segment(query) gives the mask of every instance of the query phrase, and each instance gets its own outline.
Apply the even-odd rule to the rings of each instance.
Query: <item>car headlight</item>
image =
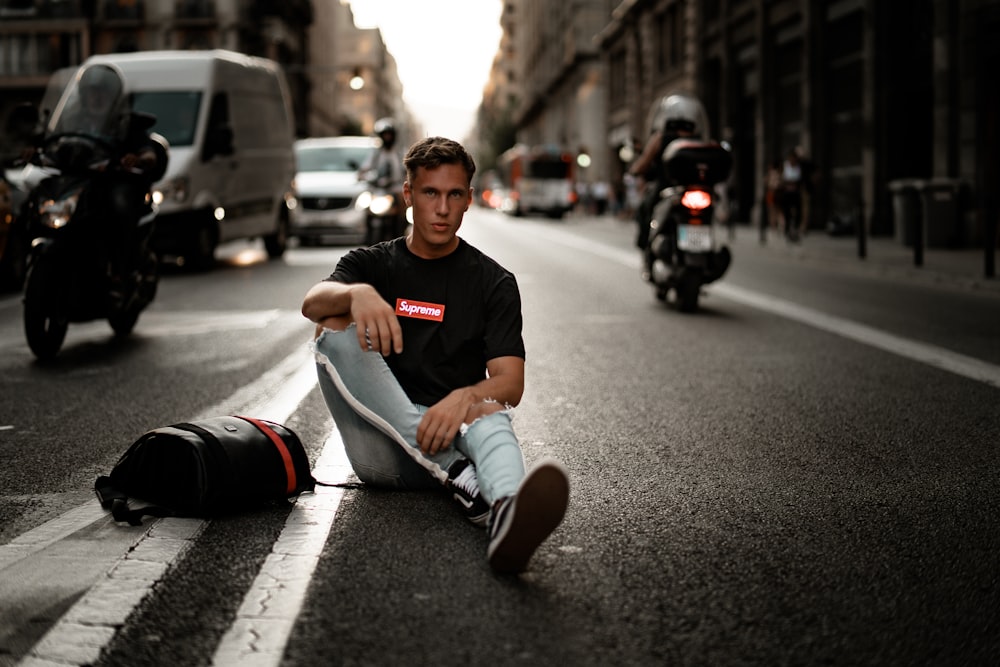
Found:
[[[63,228],[68,223],[76,209],[82,190],[76,190],[59,199],[48,199],[41,201],[38,208],[39,214],[39,219],[42,225],[55,229]]]
[[[368,209],[371,203],[373,198],[371,192],[365,191],[360,194],[357,198],[355,202],[355,208],[359,210],[363,210]]]

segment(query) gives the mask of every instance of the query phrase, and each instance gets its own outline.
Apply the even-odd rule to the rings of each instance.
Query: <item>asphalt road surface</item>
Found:
[[[629,225],[605,218],[515,219],[475,208],[461,234],[516,273],[522,293],[528,361],[526,394],[514,420],[528,462],[555,455],[571,470],[571,503],[566,519],[518,577],[495,576],[487,567],[485,533],[466,523],[445,494],[388,493],[353,485],[336,431],[317,390],[307,344],[312,328],[297,311],[306,288],[329,273],[346,248],[303,248],[267,263],[254,245],[227,247],[216,270],[205,273],[166,272],[156,300],[127,341],[115,341],[105,322],[75,325],[55,363],[37,365],[23,340],[17,296],[0,300],[0,665],[460,665],[988,665],[1000,662],[1000,465],[1000,298],[995,294],[886,280],[868,273],[788,260],[737,242],[731,272],[704,292],[701,312],[689,316],[657,301],[640,278]],[[148,519],[142,527],[116,525],[93,500],[92,485],[145,430],[181,421],[232,413],[274,418],[294,429],[308,448],[317,478],[349,483],[248,512],[210,519]]]

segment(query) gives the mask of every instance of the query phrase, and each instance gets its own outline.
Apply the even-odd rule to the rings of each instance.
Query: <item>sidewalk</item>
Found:
[[[1000,266],[995,267],[998,276],[985,278],[984,248],[945,249],[941,248],[924,248],[922,266],[915,266],[913,249],[890,237],[866,238],[866,258],[859,257],[859,244],[856,235],[834,237],[821,230],[813,230],[799,243],[790,243],[776,233],[768,232],[766,240],[762,245],[759,230],[746,224],[737,224],[733,229],[735,238],[730,241],[736,257],[742,252],[769,252],[794,260],[826,263],[832,267],[903,281],[917,281],[936,286],[967,290],[1000,298]],[[997,250],[995,262],[1000,265],[1000,250]]]

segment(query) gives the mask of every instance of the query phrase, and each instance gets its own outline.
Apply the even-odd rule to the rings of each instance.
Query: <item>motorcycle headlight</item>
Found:
[[[38,208],[39,214],[39,219],[42,225],[55,229],[63,228],[70,220],[77,207],[81,191],[77,190],[68,194],[64,197],[57,199],[48,199],[41,201]]]
[[[378,216],[384,215],[389,212],[393,205],[393,195],[383,195],[374,198],[369,207],[372,214]]]
[[[183,202],[187,199],[189,191],[187,178],[179,177],[164,181],[158,184],[153,193],[154,201],[158,204],[166,201]]]

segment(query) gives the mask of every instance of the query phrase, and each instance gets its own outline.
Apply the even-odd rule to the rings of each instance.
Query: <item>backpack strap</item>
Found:
[[[150,505],[135,509],[129,507],[127,495],[114,487],[109,476],[99,476],[95,483],[95,492],[102,507],[106,510],[110,509],[114,520],[118,522],[124,521],[133,526],[141,525],[143,516],[165,517],[176,515],[173,511],[162,506]]]
[[[290,495],[294,494],[297,488],[297,475],[291,453],[286,444],[279,434],[266,422],[262,420],[250,417],[239,415],[234,415],[238,418],[248,422],[254,426],[269,438],[276,448],[282,459],[286,474],[286,492]]]

